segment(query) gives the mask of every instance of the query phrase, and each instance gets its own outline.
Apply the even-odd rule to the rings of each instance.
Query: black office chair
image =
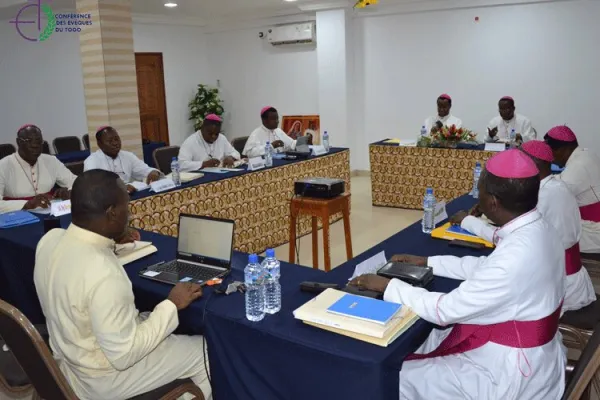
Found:
[[[241,155],[249,138],[249,136],[244,136],[246,137],[241,137],[233,139],[232,144],[236,151],[238,151]]]
[[[42,153],[45,154],[50,154],[50,150],[49,145],[47,141],[44,141],[43,144]]]
[[[16,149],[14,145],[10,144],[0,144],[0,159],[4,158],[16,152]]]
[[[71,152],[81,151],[81,143],[79,138],[75,136],[67,136],[65,137],[61,137],[53,139],[53,146],[55,154],[59,154]]]
[[[162,173],[167,174],[171,173],[171,167],[172,157],[179,157],[179,146],[167,146],[169,147],[164,147],[154,150],[153,155],[154,163],[156,168],[160,170]]]
[[[568,376],[567,385],[562,400],[577,400],[589,397],[591,387],[590,383],[595,376],[600,366],[600,323],[594,327],[592,335],[569,377]]]
[[[84,161],[79,161],[75,162],[67,163],[65,165],[74,175],[79,176],[83,174],[84,170]]]
[[[83,134],[82,141],[84,145],[84,148],[89,151],[90,149],[89,134],[85,134],[84,136]]]

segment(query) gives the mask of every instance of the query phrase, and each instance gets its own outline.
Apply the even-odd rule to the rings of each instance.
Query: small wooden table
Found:
[[[329,199],[322,199],[302,197],[295,197],[291,200],[290,207],[290,212],[291,216],[290,223],[289,262],[295,263],[296,244],[297,234],[296,230],[297,226],[297,219],[300,214],[306,214],[312,216],[312,238],[313,260],[313,268],[319,269],[318,244],[318,218],[321,218],[323,229],[325,271],[329,272],[331,268],[330,243],[329,233],[330,225],[330,216],[335,214],[341,212],[343,217],[347,259],[349,260],[353,258],[350,222],[350,193],[345,193],[335,198]]]

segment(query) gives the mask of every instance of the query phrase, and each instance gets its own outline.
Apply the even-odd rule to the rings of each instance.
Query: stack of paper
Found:
[[[115,253],[122,266],[138,260],[149,255],[154,253],[158,251],[156,247],[150,242],[135,241],[137,242],[121,245],[117,245],[115,249]]]
[[[352,295],[333,289],[328,289],[314,299],[294,311],[295,318],[301,320],[306,324],[383,347],[386,347],[417,321],[418,317],[412,310],[407,307],[359,296]],[[365,303],[367,309],[377,308],[382,313],[374,313],[367,319],[364,314],[360,317],[344,315],[329,310],[335,304],[339,304],[351,299],[356,303],[363,302],[379,302],[382,307],[374,307]],[[380,319],[381,315],[388,315],[392,313],[388,318]],[[351,308],[358,309],[358,303]],[[375,314],[379,314],[379,316],[372,319]],[[381,310],[387,309],[387,314]]]
[[[180,177],[181,183],[185,183],[198,179],[202,178],[204,175],[203,173],[191,172],[180,172]],[[172,178],[172,174],[168,174],[170,175],[167,175],[167,178]]]

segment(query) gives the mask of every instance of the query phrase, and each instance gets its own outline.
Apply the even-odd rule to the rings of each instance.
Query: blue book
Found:
[[[458,225],[451,225],[446,231],[450,233],[459,234],[473,237],[477,237],[477,236],[467,230],[466,230],[462,228]]]
[[[26,211],[19,210],[19,211],[12,212],[0,214],[0,228],[5,229],[39,222],[39,218]]]
[[[402,306],[398,304],[351,294],[346,294],[329,307],[326,311],[331,313],[385,325],[398,313]]]

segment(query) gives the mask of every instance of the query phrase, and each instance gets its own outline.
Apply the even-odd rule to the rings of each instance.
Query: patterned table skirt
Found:
[[[346,183],[346,191],[350,192],[350,162],[349,149],[342,152],[293,164],[251,173],[176,191],[157,195],[130,202],[131,227],[177,237],[179,214],[183,213],[235,220],[234,248],[240,252],[259,253],[268,248],[276,247],[289,241],[290,201],[294,193],[294,182],[299,179],[309,177],[322,177],[343,179]],[[307,217],[299,219],[298,234],[303,235],[311,232],[311,220]],[[332,217],[332,222],[342,218],[340,214]]]
[[[370,148],[370,157],[372,188],[372,204],[376,206],[384,206],[413,209],[422,209],[423,198],[427,187],[432,187],[437,200],[449,201],[471,191],[473,182],[473,171],[476,161],[484,163],[496,153],[474,150],[430,148],[406,147],[372,144]]]

